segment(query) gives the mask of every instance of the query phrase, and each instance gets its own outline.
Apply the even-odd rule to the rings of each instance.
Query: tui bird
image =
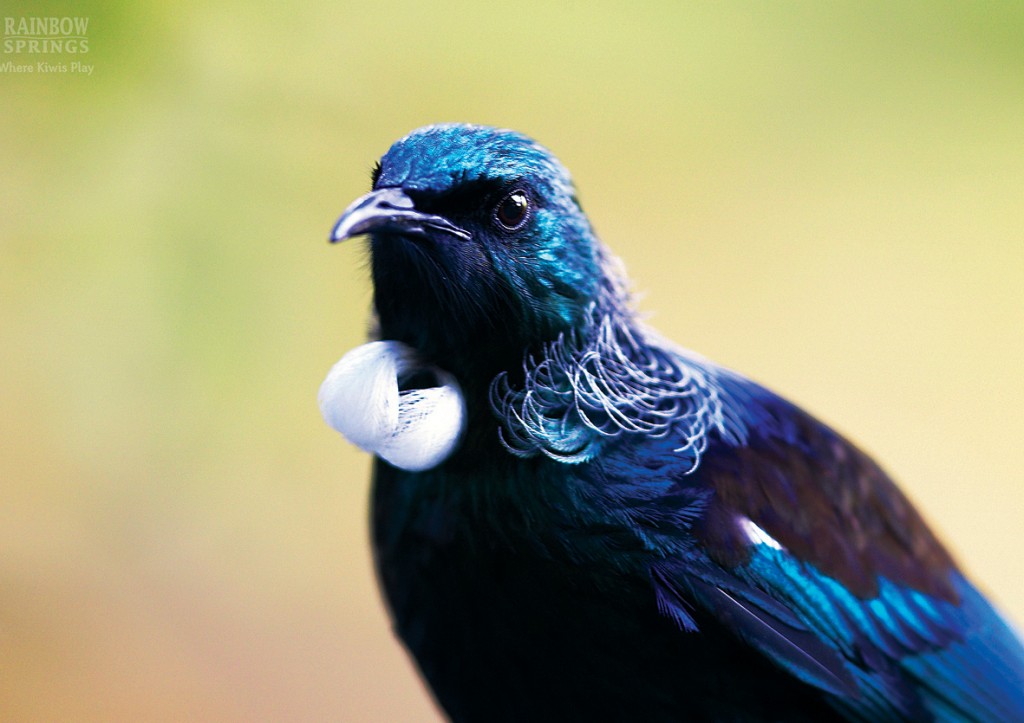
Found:
[[[636,317],[621,266],[596,237],[580,205],[568,172],[550,152],[518,132],[448,123],[418,129],[395,143],[373,171],[372,191],[354,202],[336,224],[331,241],[368,234],[378,339],[344,356],[321,387],[320,404],[327,422],[376,456],[372,500],[372,533],[379,578],[398,634],[452,721],[1024,721],[1024,649],[1016,634],[972,585],[892,480],[871,458],[822,422],[759,385],[664,340]]]

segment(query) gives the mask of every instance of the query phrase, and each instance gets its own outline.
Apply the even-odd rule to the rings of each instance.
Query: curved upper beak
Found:
[[[472,238],[470,233],[441,216],[430,215],[416,210],[414,202],[402,189],[390,187],[374,190],[354,201],[343,213],[333,228],[329,241],[335,243],[359,235],[377,231],[389,231],[406,235],[425,236],[432,232],[440,232],[466,240]]]

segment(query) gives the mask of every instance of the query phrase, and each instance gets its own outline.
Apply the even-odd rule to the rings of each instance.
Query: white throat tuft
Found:
[[[332,368],[319,389],[318,402],[325,421],[349,441],[365,451],[375,454],[397,467],[410,471],[423,471],[436,466],[449,457],[462,437],[466,416],[464,398],[458,383],[450,373],[422,363],[411,347],[396,341],[374,341],[347,352]],[[438,386],[400,390],[400,382],[423,370],[432,373]]]

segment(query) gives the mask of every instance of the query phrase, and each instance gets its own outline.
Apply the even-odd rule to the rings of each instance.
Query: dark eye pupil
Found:
[[[515,191],[505,198],[499,205],[496,213],[498,221],[507,228],[512,229],[522,223],[526,216],[528,208],[528,200],[524,192],[519,191]]]

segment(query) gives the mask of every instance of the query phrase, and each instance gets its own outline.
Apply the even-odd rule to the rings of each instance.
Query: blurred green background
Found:
[[[321,422],[316,388],[333,361],[364,340],[370,292],[362,243],[329,248],[326,233],[347,203],[367,189],[370,166],[398,136],[429,122],[461,120],[518,128],[551,147],[574,173],[585,206],[604,239],[624,258],[655,325],[669,336],[790,396],[858,440],[900,480],[976,579],[1018,624],[1024,621],[1024,555],[1020,547],[1024,470],[1024,9],[1021,3],[661,3],[626,9],[619,3],[413,3],[4,3],[3,16],[88,16],[89,55],[20,58],[95,64],[93,75],[0,73],[0,192],[0,400],[3,406],[0,477],[0,719],[436,721],[437,714],[390,629],[373,580],[366,524],[369,461]]]

